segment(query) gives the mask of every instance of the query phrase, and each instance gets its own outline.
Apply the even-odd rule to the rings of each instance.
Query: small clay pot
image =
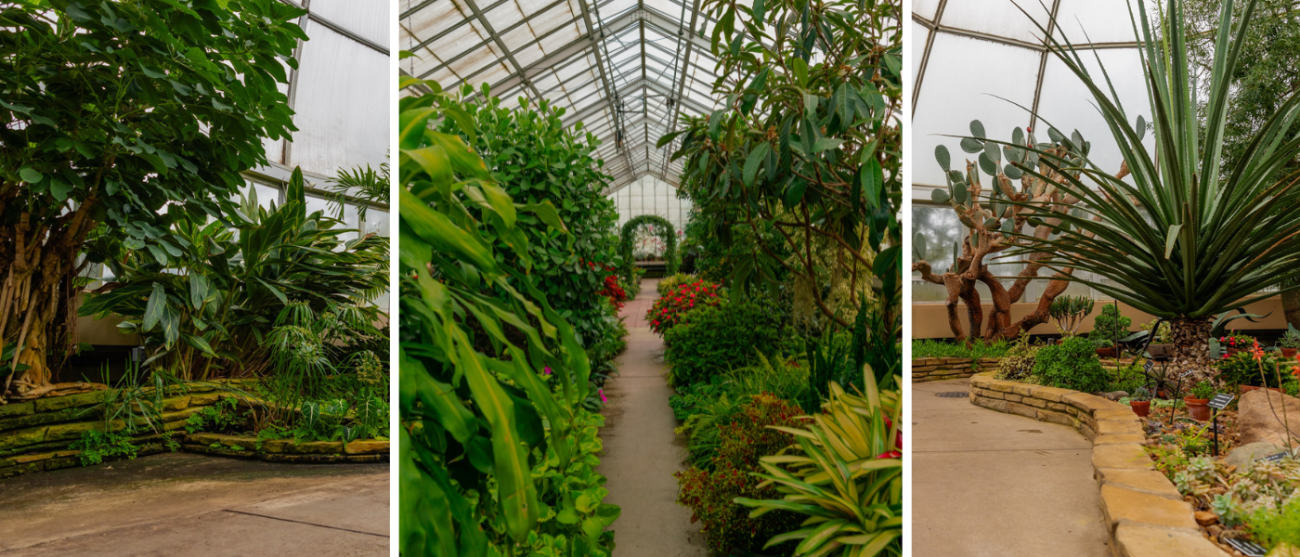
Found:
[[[1099,357],[1104,358],[1113,358],[1117,356],[1116,349],[1113,347],[1104,347],[1096,349],[1096,353]]]
[[[1283,357],[1290,358],[1295,358],[1300,349],[1292,348],[1280,348]]]
[[[1246,350],[1243,349],[1230,347],[1226,349],[1226,354],[1230,357],[1235,355]]]
[[[1264,388],[1263,387],[1246,385],[1240,385],[1239,388],[1241,393],[1244,394],[1244,393]],[[1279,388],[1267,388],[1269,390],[1281,393],[1283,391]]]
[[[1184,398],[1187,409],[1191,417],[1196,421],[1205,422],[1210,420],[1210,409],[1208,406],[1209,399],[1198,399],[1189,396]]]
[[[1149,414],[1151,401],[1148,400],[1144,401],[1130,401],[1130,405],[1136,415],[1143,417],[1147,417]]]

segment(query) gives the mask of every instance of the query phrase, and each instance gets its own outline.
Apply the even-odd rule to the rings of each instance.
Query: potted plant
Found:
[[[1282,338],[1278,341],[1276,345],[1281,351],[1283,356],[1287,358],[1293,358],[1297,356],[1297,352],[1300,351],[1300,330],[1298,330],[1292,325],[1288,324],[1288,329]]]
[[[1151,399],[1150,393],[1145,386],[1139,386],[1130,397],[1130,405],[1136,415],[1143,417],[1147,417],[1150,411]]]
[[[1093,329],[1088,336],[1098,345],[1097,352],[1098,356],[1105,358],[1121,356],[1121,351],[1115,342],[1130,335],[1129,328],[1132,322],[1130,318],[1122,316],[1117,305],[1108,304],[1103,306],[1101,312],[1094,320]]]
[[[1184,398],[1187,409],[1191,417],[1195,420],[1203,422],[1210,420],[1210,410],[1208,405],[1209,399],[1213,397],[1215,390],[1213,384],[1209,381],[1201,381],[1193,386],[1190,391],[1192,393]]]

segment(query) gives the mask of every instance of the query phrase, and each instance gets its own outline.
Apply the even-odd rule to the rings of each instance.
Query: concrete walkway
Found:
[[[280,464],[179,453],[167,453],[127,461],[27,475],[0,481],[0,555],[47,556],[164,556],[229,557],[257,555],[309,555],[313,557],[389,556],[389,467],[388,463],[327,465]]]
[[[643,280],[641,293],[621,311],[629,330],[628,349],[616,360],[620,372],[606,383],[604,390],[609,401],[602,413],[608,421],[601,433],[605,451],[598,472],[608,477],[606,488],[611,492],[604,502],[621,506],[621,516],[611,527],[616,532],[614,557],[706,557],[707,551],[699,524],[690,524],[690,509],[676,504],[678,489],[674,473],[683,469],[684,441],[675,434],[676,422],[668,403],[671,392],[664,375],[668,367],[660,363],[663,347],[662,341],[646,325],[644,314],[658,297],[655,280]]]
[[[915,383],[912,392],[913,410],[912,457],[912,555],[919,557],[997,557],[1043,555],[1066,557],[1101,557],[1110,555],[1091,458],[1091,442],[1071,428],[973,406],[967,397],[940,398],[935,393],[970,390],[969,380]]]

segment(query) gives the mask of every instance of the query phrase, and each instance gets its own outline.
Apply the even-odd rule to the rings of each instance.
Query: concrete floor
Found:
[[[1091,459],[1091,442],[1071,428],[989,410],[972,405],[967,398],[940,398],[934,393],[970,390],[969,380],[913,384],[912,478],[912,555],[916,557],[998,557],[1038,555],[1096,557],[1110,556]]]
[[[699,524],[690,524],[690,509],[676,504],[678,489],[674,473],[684,468],[685,442],[674,431],[677,424],[668,403],[671,393],[665,375],[668,366],[657,362],[663,350],[662,341],[645,326],[644,315],[658,295],[655,286],[658,280],[643,280],[641,293],[622,310],[630,332],[628,348],[617,360],[619,373],[606,383],[604,391],[609,400],[602,413],[608,419],[601,435],[605,448],[597,471],[607,477],[606,488],[611,492],[604,502],[621,506],[621,516],[611,527],[616,532],[614,557],[705,557],[708,553]]]
[[[327,465],[280,464],[179,453],[167,453],[128,461],[21,476],[0,481],[0,555],[44,556],[188,556],[209,557],[264,555],[309,555],[313,557],[387,556],[389,552],[389,467],[388,463]]]

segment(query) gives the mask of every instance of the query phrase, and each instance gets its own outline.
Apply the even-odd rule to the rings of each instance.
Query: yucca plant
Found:
[[[899,391],[879,391],[869,370],[864,376],[866,394],[850,396],[836,383],[831,383],[829,397],[823,413],[812,416],[812,425],[806,429],[773,427],[796,436],[798,449],[797,453],[764,457],[760,462],[766,474],[756,474],[766,481],[759,486],[775,485],[784,498],[779,500],[736,499],[737,503],[755,508],[749,516],[756,517],[777,510],[791,511],[808,516],[800,529],[773,537],[765,548],[799,539],[794,555],[867,557],[877,555],[900,555],[903,518],[902,499],[902,461],[899,452],[899,419],[901,415]]]
[[[1086,296],[1062,296],[1055,299],[1049,307],[1049,314],[1056,324],[1063,336],[1073,336],[1077,334],[1078,329],[1082,324],[1083,319],[1094,310],[1095,300]]]
[[[1276,181],[1277,172],[1300,153],[1300,137],[1287,138],[1284,133],[1297,118],[1299,97],[1293,93],[1261,128],[1232,168],[1222,168],[1222,142],[1232,75],[1237,63],[1242,38],[1258,3],[1224,0],[1215,41],[1215,55],[1206,104],[1199,120],[1196,81],[1187,58],[1181,0],[1169,0],[1153,20],[1146,2],[1137,0],[1130,21],[1139,40],[1155,147],[1151,151],[1142,142],[1148,121],[1122,105],[1103,65],[1100,77],[1089,73],[1075,47],[1040,25],[1047,48],[1088,88],[1125,162],[1119,173],[1111,176],[1089,159],[1087,144],[1081,157],[1061,157],[1050,150],[981,138],[965,138],[995,148],[996,144],[1037,153],[1043,166],[1014,163],[1015,170],[1043,179],[1050,173],[1062,191],[1081,200],[1073,209],[1011,201],[1029,210],[1028,217],[1057,235],[1028,242],[1017,253],[1049,253],[1051,268],[1085,271],[1108,282],[1076,272],[1069,280],[1084,283],[1141,311],[1169,320],[1175,349],[1174,368],[1199,376],[1210,372],[1209,338],[1212,318],[1225,311],[1275,295],[1270,288],[1295,289],[1286,282],[1300,277],[1300,212],[1293,210],[1300,201],[1295,173]],[[1054,141],[1079,141],[1052,130]]]

